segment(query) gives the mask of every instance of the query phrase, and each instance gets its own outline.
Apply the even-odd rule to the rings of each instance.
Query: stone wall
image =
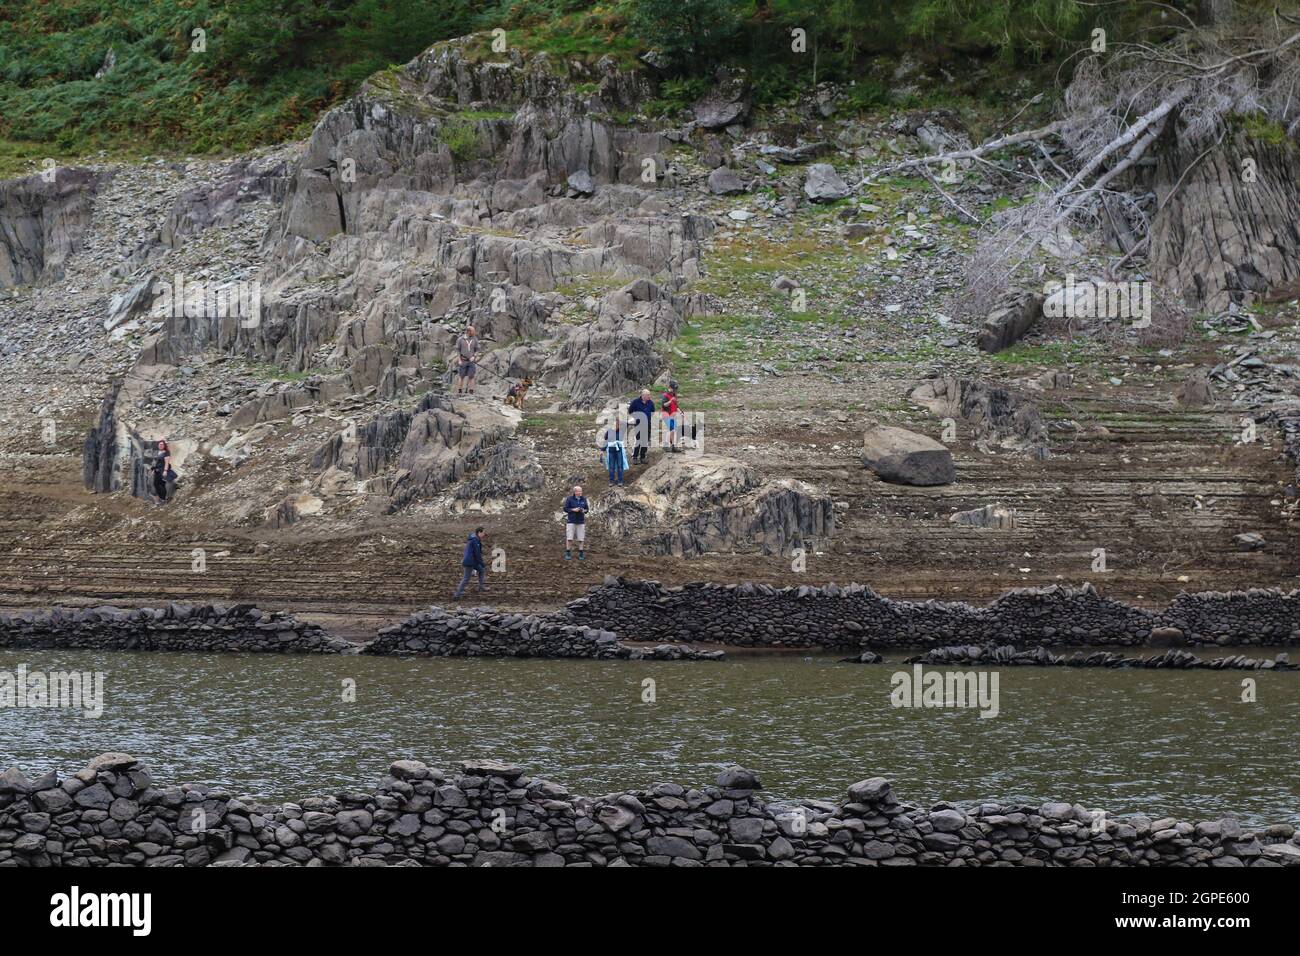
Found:
[[[630,647],[620,642],[615,633],[595,627],[569,624],[550,616],[495,612],[488,609],[473,609],[453,614],[435,606],[428,611],[417,613],[399,624],[382,629],[375,640],[364,646],[363,653],[377,655],[525,657],[617,659],[721,659],[722,652],[702,652],[680,644],[662,644],[655,647]]]
[[[626,641],[686,640],[751,646],[846,647],[932,647],[993,642],[1020,646],[1177,644],[1268,645],[1300,643],[1300,591],[1254,590],[1247,592],[1182,594],[1161,611],[1150,611],[1105,598],[1091,586],[1011,590],[983,608],[960,602],[890,600],[859,584],[776,588],[760,584],[717,585],[699,582],[671,588],[656,583],[609,579],[566,607],[572,622],[614,629]]]
[[[1036,806],[985,804],[965,809],[945,803],[922,807],[900,803],[887,780],[875,777],[851,785],[841,800],[765,801],[757,775],[738,767],[722,772],[714,786],[686,787],[671,783],[595,798],[571,795],[564,787],[496,761],[463,762],[459,774],[448,774],[413,760],[397,760],[376,788],[270,806],[201,785],[156,785],[148,770],[127,753],[103,754],[74,776],[61,780],[53,771],[32,781],[14,768],[0,773],[0,867],[133,865],[137,866],[338,865],[367,866],[831,866],[1300,866],[1300,850],[1294,826],[1284,823],[1249,831],[1232,818],[1196,823],[1137,816],[1115,820],[1077,804],[1054,802]]]
[[[863,585],[776,588],[759,584],[719,585],[701,583],[672,588],[609,577],[585,596],[550,614],[501,613],[489,608],[446,610],[433,606],[381,631],[369,644],[349,643],[281,612],[265,612],[247,605],[166,605],[157,609],[65,608],[0,615],[0,647],[90,647],[111,649],[310,652],[391,655],[625,659],[721,659],[722,653],[691,648],[688,643],[842,649],[930,648],[993,644],[1032,648],[1068,645],[1245,646],[1300,644],[1300,592],[1271,590],[1180,595],[1163,610],[1152,611],[1102,597],[1092,586],[1012,590],[983,608],[960,602],[888,600]]]
[[[343,653],[355,647],[350,642],[327,635],[319,626],[304,623],[283,612],[266,612],[245,604],[232,606],[169,604],[154,608],[122,609],[109,606],[90,608],[59,608],[13,613],[0,613],[0,647],[21,648],[85,648],[135,650],[184,650],[299,653]]]

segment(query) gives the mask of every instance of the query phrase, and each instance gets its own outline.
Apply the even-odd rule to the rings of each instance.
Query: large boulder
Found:
[[[808,167],[803,190],[811,202],[830,202],[846,198],[853,192],[831,165],[826,163],[816,163]]]
[[[748,84],[743,73],[728,74],[724,72],[719,77],[717,85],[707,94],[694,104],[695,125],[703,129],[720,129],[742,122],[748,114],[750,107]]]
[[[989,353],[996,353],[1013,345],[1031,330],[1043,313],[1044,295],[1033,292],[1013,292],[1001,300],[985,319],[977,340],[978,348]]]
[[[710,192],[716,195],[730,195],[743,193],[746,187],[743,181],[735,171],[729,167],[722,166],[713,170],[708,177],[707,182]]]
[[[900,428],[889,426],[876,426],[867,431],[864,437],[862,456],[863,464],[885,482],[917,486],[929,486],[950,484],[956,480],[955,470],[950,451],[939,442],[926,436]]]

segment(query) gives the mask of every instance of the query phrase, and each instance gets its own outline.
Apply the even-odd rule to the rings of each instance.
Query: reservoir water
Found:
[[[1004,668],[999,673],[999,714],[982,720],[975,710],[899,709],[890,705],[891,674],[907,667],[838,664],[833,658],[737,657],[723,663],[615,662],[0,650],[0,671],[104,671],[104,714],[95,720],[65,709],[0,708],[0,768],[18,765],[30,776],[52,769],[70,774],[99,752],[123,750],[146,762],[159,783],[201,782],[268,799],[295,799],[374,784],[393,758],[412,757],[450,771],[461,758],[493,756],[592,796],[669,780],[688,786],[712,783],[720,769],[737,763],[756,771],[774,797],[837,799],[850,782],[885,775],[905,802],[1038,802],[1059,798],[1120,813],[1212,820],[1231,812],[1245,823],[1300,822],[1300,673]],[[1242,702],[1243,680],[1255,680],[1256,702]],[[354,681],[355,701],[343,698]]]

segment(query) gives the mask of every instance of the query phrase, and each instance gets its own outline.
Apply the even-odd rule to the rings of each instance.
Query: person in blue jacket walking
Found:
[[[468,583],[473,575],[477,574],[478,582],[477,592],[483,592],[488,590],[485,584],[485,577],[486,567],[483,557],[483,545],[486,532],[483,527],[478,527],[467,539],[461,564],[463,569],[462,578],[453,596],[453,600],[460,600]]]

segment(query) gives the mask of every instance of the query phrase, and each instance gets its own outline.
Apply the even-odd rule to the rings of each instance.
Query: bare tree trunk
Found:
[[[1159,152],[1155,186],[1160,208],[1152,222],[1150,261],[1154,278],[1169,292],[1202,309],[1224,309],[1230,301],[1246,304],[1300,277],[1300,154],[1292,143],[1269,144],[1235,133],[1189,168],[1204,151],[1201,145],[1175,142]]]

